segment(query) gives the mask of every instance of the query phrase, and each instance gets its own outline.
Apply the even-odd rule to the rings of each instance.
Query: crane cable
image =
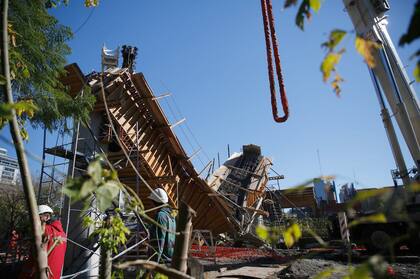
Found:
[[[272,112],[275,122],[281,123],[286,121],[289,116],[289,111],[288,102],[285,89],[280,61],[279,53],[274,24],[274,19],[272,11],[272,4],[271,0],[261,0],[261,5],[263,18],[266,47],[267,58],[270,87],[271,98]],[[274,57],[278,82],[280,91],[280,96],[284,114],[284,116],[279,116],[278,113],[275,84],[274,75],[274,71],[272,57],[272,47],[274,52]]]

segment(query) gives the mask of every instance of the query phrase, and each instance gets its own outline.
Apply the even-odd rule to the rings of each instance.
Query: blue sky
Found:
[[[324,1],[322,8],[305,27],[304,33],[294,25],[295,8],[282,10],[283,1],[273,0],[280,51],[290,109],[290,118],[286,123],[278,124],[272,120],[262,20],[259,0],[220,0],[202,1],[186,0],[100,1],[100,6],[93,11],[84,7],[81,1],[72,0],[68,7],[60,7],[53,11],[60,21],[78,31],[70,43],[73,53],[68,58],[69,63],[77,62],[86,75],[93,70],[100,71],[100,50],[104,43],[110,48],[128,44],[139,47],[136,71],[143,72],[156,95],[170,91],[173,96],[161,102],[171,121],[186,117],[188,124],[174,128],[189,154],[199,148],[194,136],[205,152],[201,152],[194,162],[198,170],[219,152],[222,160],[226,159],[228,143],[231,151],[239,151],[243,144],[253,143],[262,146],[263,154],[273,158],[274,169],[287,177],[281,183],[281,187],[289,187],[313,177],[319,176],[321,172],[317,156],[319,151],[323,175],[337,175],[338,184],[356,179],[361,187],[372,187],[392,185],[390,170],[395,166],[379,113],[379,107],[366,66],[353,48],[354,34],[349,34],[343,43],[347,50],[338,68],[345,80],[341,97],[337,99],[328,84],[323,84],[319,66],[324,54],[319,45],[327,39],[330,29],[339,28],[352,32],[353,28],[340,0]],[[408,26],[415,0],[390,0],[389,31],[395,43]],[[408,59],[419,47],[418,41],[407,47],[397,48],[411,78],[415,62]],[[31,140],[27,145],[28,150],[40,156],[42,151],[42,131],[30,129]],[[31,168],[34,174],[39,175],[39,163],[31,160]],[[410,166],[414,166],[406,147],[402,145]],[[0,134],[8,136],[8,129],[3,129]],[[420,86],[414,85],[417,92]],[[50,136],[50,143],[55,140]]]

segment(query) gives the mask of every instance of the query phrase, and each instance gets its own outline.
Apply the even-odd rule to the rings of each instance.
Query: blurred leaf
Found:
[[[314,179],[309,179],[311,180],[307,180],[300,184],[287,189],[285,189],[285,193],[287,194],[291,193],[298,192],[298,193],[304,191],[307,187],[309,185],[313,183],[314,181]]]
[[[85,7],[95,7],[99,4],[99,0],[85,0]]]
[[[99,159],[95,159],[94,161],[90,163],[87,169],[87,171],[88,175],[92,178],[93,182],[97,184],[101,183],[102,179],[102,168]]]
[[[420,192],[420,183],[416,182],[411,184],[408,186],[408,191],[415,192]]]
[[[336,66],[339,62],[344,51],[345,50],[343,50],[338,53],[328,53],[325,57],[321,64],[321,71],[323,75],[323,81],[326,82],[329,78],[331,74],[332,71],[334,71]]]
[[[342,278],[349,279],[373,279],[373,276],[372,278],[371,273],[368,266],[366,264],[363,264],[351,269],[349,273],[349,274]]]
[[[420,27],[419,29],[420,23],[420,0],[417,0],[416,5],[415,3],[414,11],[410,20],[410,21],[407,32],[401,36],[400,40],[399,41],[399,45],[402,46],[406,44],[409,44],[420,37]]]
[[[5,76],[4,76],[0,74],[0,85],[5,85],[6,84],[6,80]]]
[[[13,26],[11,23],[8,23],[7,30],[7,32],[10,38],[10,44],[12,47],[16,47],[17,46],[16,43],[16,39],[17,33],[14,31]]]
[[[381,189],[375,189],[359,191],[357,192],[355,197],[348,202],[348,206],[350,207],[354,205],[355,204],[373,197],[375,197],[383,195],[389,192],[390,190],[391,189],[383,188]]]
[[[344,80],[336,71],[333,81],[332,80],[331,85],[335,94],[338,96],[340,95],[341,91],[341,84]]]
[[[413,74],[415,78],[416,82],[420,82],[420,61],[418,61],[414,70]]]
[[[82,177],[78,177],[73,179],[68,179],[65,184],[65,188],[64,186],[62,192],[69,197],[74,201],[78,200],[78,198],[81,186],[82,186]]]
[[[321,46],[327,48],[329,51],[333,51],[336,46],[340,43],[347,33],[346,31],[338,29],[335,29],[330,32],[330,33],[328,41],[321,44]]]
[[[289,249],[291,247],[301,238],[302,234],[302,233],[299,226],[295,223],[294,223],[286,229],[283,233],[284,242]]]
[[[22,140],[27,141],[29,140],[29,135],[27,131],[24,127],[20,127],[20,135],[22,139]]]
[[[90,195],[94,192],[97,187],[97,185],[90,179],[83,182],[81,187],[80,190],[79,194],[79,198],[82,199]]]
[[[95,223],[93,219],[89,216],[87,215],[83,217],[82,222],[83,227],[87,228],[88,227],[94,224]]]
[[[379,44],[373,41],[366,39],[363,38],[359,36],[356,36],[355,45],[356,49],[362,56],[370,68],[374,68],[375,66],[375,62],[373,54],[374,50],[380,48]]]
[[[28,68],[25,67],[22,71],[22,74],[23,78],[29,78],[30,76],[30,74]]]
[[[288,8],[293,5],[294,7],[297,3],[297,0],[286,0],[284,4],[284,8]]]
[[[256,228],[256,233],[259,238],[265,241],[268,239],[269,235],[268,228],[266,226],[262,225],[258,225]]]
[[[314,279],[322,279],[331,277],[332,273],[333,275],[334,270],[335,269],[330,267],[328,268],[327,268],[323,270],[319,273],[312,278]]]
[[[102,211],[104,211],[110,207],[111,207],[113,199],[118,195],[120,188],[117,182],[113,181],[108,181],[102,186],[98,187],[96,191],[95,190],[97,203],[98,204],[98,208]]]
[[[38,109],[38,107],[34,104],[32,100],[24,100],[17,102],[12,106],[15,108],[17,116],[22,116],[24,112],[29,118],[31,118],[35,115],[34,114]]]
[[[356,219],[349,223],[348,228],[356,226],[360,224],[371,223],[386,223],[387,221],[386,216],[382,213],[377,213],[379,214],[375,214],[367,216],[360,217]]]
[[[165,275],[161,273],[157,273],[156,275],[155,273],[154,279],[167,279],[170,278]]]
[[[309,3],[310,7],[316,12],[318,12],[321,6],[321,0],[310,0]]]
[[[302,30],[304,30],[304,23],[305,15],[308,20],[309,20],[311,16],[309,2],[309,0],[303,0],[298,10],[295,20],[295,24]]]
[[[307,225],[306,230],[320,245],[324,247],[327,247],[327,243],[314,231],[311,229],[312,228],[308,226]]]

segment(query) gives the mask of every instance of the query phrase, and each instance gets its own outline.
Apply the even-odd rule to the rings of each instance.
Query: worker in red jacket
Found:
[[[66,250],[66,235],[64,231],[60,220],[53,218],[53,211],[48,205],[38,205],[38,213],[40,218],[43,231],[43,239],[44,247],[48,254],[48,279],[60,279],[62,270],[64,263],[64,258]],[[18,278],[21,279],[36,278],[36,272],[34,260],[31,256],[30,258],[23,267],[21,272]]]
[[[48,264],[50,271],[49,279],[58,279],[60,278],[64,262],[64,258],[66,250],[66,235],[63,229],[61,221],[59,219],[53,218],[53,210],[47,205],[40,205],[38,208],[41,223],[44,229],[44,238],[46,242],[46,247],[48,255]]]

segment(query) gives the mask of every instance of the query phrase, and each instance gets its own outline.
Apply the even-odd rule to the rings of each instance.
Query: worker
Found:
[[[20,236],[15,229],[13,229],[10,236],[10,240],[9,240],[7,252],[10,253],[11,256],[18,259],[19,260],[20,258],[19,252],[20,254],[18,243],[20,240]]]
[[[53,210],[47,205],[39,205],[38,212],[44,232],[44,238],[46,242],[46,247],[48,255],[48,264],[50,272],[49,279],[59,279],[61,275],[62,269],[64,264],[64,260],[66,249],[66,235],[63,229],[61,221],[53,216]]]
[[[47,261],[48,265],[48,279],[59,279],[61,276],[61,272],[63,267],[66,248],[66,234],[65,234],[60,220],[53,217],[53,210],[47,205],[38,205],[38,212],[41,223],[43,233],[42,240],[44,249],[47,251],[48,255]],[[30,257],[23,267],[19,275],[18,279],[36,278],[36,272],[34,258]]]
[[[150,194],[148,198],[153,201],[154,207],[160,207],[157,212],[154,219],[159,226],[155,224],[153,224],[150,230],[150,235],[151,243],[155,251],[155,255],[152,259],[158,262],[170,262],[173,255],[174,250],[175,236],[176,224],[175,217],[173,217],[171,213],[171,209],[168,205],[168,196],[165,190],[161,188],[157,188]]]

